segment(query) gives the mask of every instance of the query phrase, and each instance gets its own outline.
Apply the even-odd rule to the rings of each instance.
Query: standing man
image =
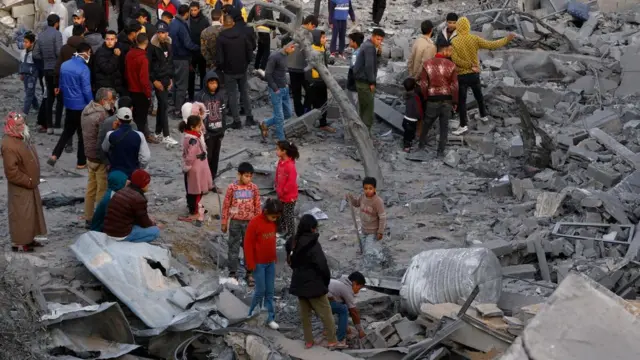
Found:
[[[206,65],[208,70],[216,70],[216,65],[215,61],[216,57],[216,45],[217,39],[222,29],[222,24],[224,16],[222,11],[213,9],[211,13],[212,22],[211,26],[204,30],[201,35],[201,52],[205,60]]]
[[[1,147],[4,171],[7,184],[9,234],[11,239],[12,251],[17,252],[32,252],[36,246],[42,246],[33,239],[39,235],[45,235],[47,231],[42,206],[40,193],[38,187],[40,180],[40,166],[36,150],[31,141],[29,130],[24,117],[16,112],[10,112],[5,119],[4,130]]]
[[[125,74],[134,109],[133,114],[133,119],[138,127],[144,134],[147,142],[158,143],[149,137],[150,133],[147,122],[147,113],[150,105],[151,93],[151,86],[149,72],[149,61],[147,55],[148,40],[146,34],[138,34],[136,41],[137,46],[131,49],[126,56],[125,65],[126,63],[126,70]]]
[[[151,22],[151,14],[145,9],[141,7],[137,14],[135,15],[138,23],[142,25],[145,29],[145,34],[147,35],[148,39],[152,39],[156,33],[157,29]]]
[[[121,10],[118,21],[122,21],[125,27],[132,21],[130,20],[135,20],[141,8],[139,0],[124,0]]]
[[[370,39],[364,42],[360,48],[353,70],[356,82],[356,86],[358,97],[359,114],[361,119],[370,130],[373,124],[374,116],[374,96],[375,92],[378,67],[378,49],[380,48],[385,36],[384,31],[379,28],[375,28]]]
[[[88,172],[88,182],[85,197],[85,204],[84,213],[86,225],[90,226],[92,220],[96,202],[102,199],[107,188],[107,165],[102,163],[97,152],[97,148],[102,145],[98,143],[99,130],[102,124],[109,115],[109,113],[113,108],[115,101],[115,90],[107,88],[100,88],[96,93],[95,101],[91,101],[83,110],[81,116],[81,123],[85,154],[87,158]]]
[[[351,21],[355,23],[355,14],[352,5],[351,0],[329,0],[329,19],[332,32],[332,36],[330,46],[330,51],[332,56],[340,55],[340,57],[344,57],[344,53],[347,27],[347,21],[350,16]]]
[[[224,82],[229,100],[229,104],[233,118],[232,128],[237,129],[242,128],[238,106],[238,96],[239,94],[246,114],[245,126],[251,126],[256,125],[252,115],[250,100],[248,90],[248,79],[247,70],[253,54],[253,50],[251,42],[245,28],[241,26],[235,26],[234,18],[240,13],[235,9],[231,9],[224,19],[225,29],[220,34],[217,41],[216,60],[219,69],[223,74]]]
[[[272,117],[260,123],[260,128],[263,140],[266,140],[268,133],[268,128],[275,125],[275,134],[279,141],[285,141],[284,124],[285,119],[289,119],[292,115],[290,99],[286,76],[287,70],[287,57],[294,53],[296,46],[294,42],[285,45],[282,49],[271,54],[267,63],[265,78],[268,84],[269,95],[273,109]]]
[[[117,93],[122,95],[124,91],[122,79],[122,75],[120,71],[120,62],[121,50],[116,47],[117,41],[117,36],[115,30],[109,30],[105,36],[105,40],[102,46],[95,52],[93,59],[93,71],[94,87],[95,89],[106,88],[114,89]]]
[[[264,73],[270,53],[271,41],[271,34],[273,33],[275,38],[275,27],[262,25],[256,28],[258,39],[257,50],[254,68],[264,77]],[[247,21],[250,23],[262,20],[274,20],[273,11],[268,8],[264,8],[260,5],[256,4],[250,10]],[[271,2],[273,0],[266,0],[267,2]]]
[[[107,30],[108,26],[108,21],[106,15],[105,10],[102,5],[94,0],[86,0],[84,5],[82,7],[86,21],[87,22],[95,25],[98,33],[105,34]]]
[[[202,15],[199,2],[193,0],[190,5],[188,24],[189,26],[191,39],[194,44],[201,44],[201,33],[210,26],[210,22],[206,17]],[[193,102],[195,90],[195,84],[196,74],[198,74],[200,82],[200,90],[203,90],[203,83],[206,72],[206,62],[202,54],[201,49],[192,52],[188,83],[188,97],[190,102]]]
[[[174,116],[181,118],[181,114],[180,109],[185,102],[188,89],[189,73],[191,62],[192,51],[200,51],[199,45],[193,42],[191,38],[188,24],[186,20],[189,13],[189,5],[181,4],[178,10],[178,14],[174,19],[169,26],[169,35],[172,41],[172,46],[174,73],[174,84],[175,88],[174,95],[174,108],[175,106]]]
[[[437,51],[435,46],[431,38],[433,29],[433,24],[430,20],[426,20],[421,23],[421,28],[422,36],[416,39],[412,47],[411,54],[407,63],[409,74],[412,78],[417,79],[422,70],[422,66],[425,61],[434,57]]]
[[[82,9],[78,9],[73,13],[72,17],[73,23],[65,28],[64,29],[62,33],[63,43],[63,44],[67,44],[67,39],[72,36],[73,28],[74,25],[84,25],[85,23],[85,19],[84,12]]]
[[[469,21],[466,17],[462,17],[457,20],[456,29],[458,35],[453,38],[451,42],[453,49],[451,59],[457,67],[458,73],[459,96],[458,103],[458,109],[460,121],[460,128],[453,132],[454,135],[460,135],[468,131],[466,107],[466,100],[468,89],[471,89],[478,105],[481,121],[486,122],[489,120],[485,106],[481,87],[480,76],[480,66],[478,56],[478,49],[494,50],[507,45],[511,40],[515,38],[515,34],[511,33],[507,36],[501,39],[493,41],[486,40],[470,32],[471,27]]]
[[[75,132],[78,136],[77,163],[77,169],[85,169],[86,163],[81,125],[81,114],[83,110],[93,99],[91,88],[91,77],[88,65],[91,54],[91,47],[86,43],[80,43],[76,49],[76,53],[73,58],[63,63],[60,70],[60,92],[62,93],[66,114],[63,132],[58,141],[48,162],[53,167],[61,155],[64,147],[72,137]]]
[[[309,83],[306,79],[305,74],[307,63],[302,49],[296,48],[291,56],[288,57],[288,66],[290,78],[290,88],[293,99],[295,113],[299,117],[310,110],[311,104],[310,92],[309,87]],[[318,25],[318,19],[313,15],[309,15],[303,19],[302,27],[309,31],[315,30]],[[292,42],[292,34],[288,34],[287,36],[283,37],[282,41],[283,45]],[[303,88],[305,94],[304,103],[302,100],[302,92]]]
[[[375,26],[380,26],[380,22],[382,19],[386,6],[386,0],[373,0],[372,11],[372,21]]]
[[[103,151],[102,146],[107,134],[115,129],[119,128],[120,122],[117,117],[118,110],[121,108],[127,108],[130,112],[132,109],[132,102],[130,97],[126,96],[121,96],[117,101],[115,105],[115,114],[108,117],[102,124],[99,130],[98,137],[97,141],[98,145],[96,148],[97,155],[103,164],[110,165],[108,154],[107,152]],[[132,131],[137,131],[137,127],[135,123],[131,123],[131,127]]]
[[[46,88],[46,101],[43,101],[44,116],[38,118],[39,132],[46,132],[53,135],[53,104],[55,97],[55,67],[63,45],[62,40],[62,34],[58,31],[60,24],[60,18],[57,14],[52,14],[47,17],[47,27],[43,32],[38,35],[33,53],[34,60],[41,60],[44,65],[44,73]]]
[[[355,302],[355,295],[365,286],[366,282],[364,275],[356,271],[349,275],[348,277],[344,276],[339,279],[331,279],[328,286],[329,292],[327,295],[333,314],[338,315],[337,332],[337,338],[339,346],[345,343],[348,327],[348,315],[350,315],[357,330],[359,338],[365,338],[365,332],[361,325],[360,314]]]
[[[173,69],[171,47],[171,39],[169,36],[169,26],[163,22],[159,22],[156,35],[152,39],[149,49],[150,67],[150,77],[152,84],[155,89],[155,94],[158,104],[158,109],[156,115],[156,121],[155,136],[156,140],[169,145],[175,145],[179,143],[170,136],[168,117],[168,100],[169,92],[173,85]]]
[[[438,36],[439,39],[441,37],[450,42],[451,42],[454,37],[457,36],[456,27],[457,20],[459,19],[458,15],[455,13],[448,13],[446,17],[446,25],[442,31]]]
[[[248,15],[245,7],[241,0],[207,0],[207,3],[212,4],[213,8],[217,10],[222,10],[225,6],[229,5],[240,12],[240,14],[245,21],[247,21]]]
[[[126,56],[130,49],[134,47],[136,39],[138,35],[142,31],[142,27],[138,22],[133,22],[128,24],[124,29],[117,37],[117,48],[121,51],[119,56],[120,60],[120,73],[122,77],[123,88],[126,94],[128,94],[128,88],[127,84],[125,62]]]

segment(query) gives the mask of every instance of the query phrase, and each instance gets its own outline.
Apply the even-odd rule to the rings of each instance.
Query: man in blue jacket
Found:
[[[172,41],[172,46],[174,73],[174,84],[175,88],[174,97],[174,103],[175,109],[174,116],[181,118],[182,116],[180,110],[185,101],[188,88],[189,73],[192,51],[200,51],[200,47],[192,41],[190,31],[186,21],[189,11],[189,5],[183,3],[179,8],[176,16],[169,26],[169,34]]]
[[[56,145],[48,162],[49,165],[54,166],[56,162],[60,157],[65,146],[72,137],[75,132],[78,136],[77,157],[77,169],[84,169],[86,166],[86,158],[84,152],[83,136],[81,126],[81,114],[83,110],[93,99],[91,84],[91,76],[88,64],[91,56],[91,46],[83,42],[78,45],[74,57],[64,62],[60,68],[59,88],[63,98],[63,102],[66,109],[66,114],[63,132]]]
[[[340,57],[344,57],[344,53],[346,37],[347,21],[349,17],[355,24],[355,14],[352,5],[351,0],[330,0],[329,5],[329,15],[330,25],[332,29],[332,34],[330,46],[330,51],[333,56],[339,55]],[[338,51],[336,54],[336,46]]]

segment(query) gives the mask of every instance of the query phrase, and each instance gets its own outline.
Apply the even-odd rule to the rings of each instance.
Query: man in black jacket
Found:
[[[201,44],[201,35],[204,30],[210,26],[210,23],[206,16],[202,15],[199,2],[194,1],[190,3],[190,10],[188,22],[190,31],[190,37],[194,44]],[[204,87],[203,81],[206,74],[206,62],[200,50],[192,52],[191,63],[188,82],[188,99],[192,102],[194,98],[196,71],[200,79],[200,87],[201,91]]]
[[[98,49],[93,57],[93,69],[92,73],[94,78],[94,89],[107,88],[115,89],[118,94],[122,96],[124,91],[123,84],[123,76],[120,67],[120,59],[122,54],[121,49],[116,47],[117,41],[117,36],[114,30],[107,31],[103,45]]]
[[[172,40],[169,36],[169,26],[163,22],[158,22],[156,35],[151,40],[151,45],[148,50],[150,61],[150,78],[154,88],[158,104],[156,116],[156,127],[155,132],[156,140],[169,145],[176,145],[178,142],[171,137],[169,128],[168,117],[168,102],[169,92],[173,85],[173,66],[171,46]]]
[[[151,15],[146,9],[142,8],[141,7],[136,16],[136,20],[145,28],[145,32],[148,38],[151,39],[156,34],[157,30],[156,26],[151,23]]]
[[[247,126],[257,125],[252,116],[248,87],[247,70],[253,54],[253,48],[245,26],[236,26],[234,19],[241,13],[235,9],[230,9],[228,15],[224,17],[224,25],[225,29],[220,34],[217,41],[216,59],[217,69],[223,73],[224,82],[229,100],[229,104],[233,118],[232,128],[238,129],[242,127],[238,106],[238,95],[240,95],[245,112],[247,114],[245,124]]]
[[[97,25],[97,32],[101,34],[105,34],[107,30],[108,26],[108,21],[103,7],[101,2],[97,2],[94,0],[86,0],[84,5],[82,7],[83,12],[84,10],[85,23],[91,23]]]
[[[120,49],[120,72],[122,80],[123,93],[128,96],[128,88],[125,76],[125,59],[128,52],[131,48],[135,46],[135,40],[137,36],[141,31],[142,27],[139,23],[135,22],[129,22],[125,27],[123,31],[118,35],[117,40],[117,48]]]

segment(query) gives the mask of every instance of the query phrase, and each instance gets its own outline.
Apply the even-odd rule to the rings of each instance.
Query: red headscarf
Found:
[[[5,119],[4,133],[9,136],[21,139],[23,139],[23,135],[25,126],[25,120],[24,116],[16,112],[10,112]]]

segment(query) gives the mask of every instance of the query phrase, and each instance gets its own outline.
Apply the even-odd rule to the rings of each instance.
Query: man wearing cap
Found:
[[[155,224],[148,215],[147,200],[144,194],[148,191],[150,180],[150,175],[144,170],[138,169],[133,172],[131,176],[129,185],[116,192],[111,199],[107,208],[103,230],[107,235],[117,240],[123,240],[131,242],[150,242],[156,239],[160,234],[160,227]]]
[[[150,152],[144,134],[132,128],[133,115],[131,109],[122,107],[117,110],[117,117],[119,125],[117,129],[108,132],[102,144],[102,149],[107,155],[111,166],[110,171],[118,170],[123,172],[130,178],[132,173],[137,169],[146,167],[150,158]]]
[[[168,100],[169,92],[173,85],[173,72],[171,43],[172,41],[168,34],[169,26],[162,21],[158,23],[156,35],[151,39],[151,43],[148,50],[150,61],[150,78],[155,91],[155,95],[157,99],[158,105],[156,116],[156,123],[155,136],[157,140],[168,145],[175,145],[179,143],[171,137],[168,120]]]
[[[120,122],[117,118],[117,111],[121,108],[127,108],[132,110],[132,101],[130,97],[126,96],[121,96],[117,101],[115,105],[115,113],[111,116],[105,119],[105,121],[101,124],[98,135],[96,150],[96,155],[100,160],[100,162],[104,164],[109,165],[108,153],[102,150],[102,145],[108,133],[119,128]],[[137,127],[135,123],[130,123],[131,127],[133,131],[137,131]]]
[[[73,29],[74,25],[84,25],[85,23],[85,19],[84,12],[82,9],[78,9],[72,14],[73,23],[65,28],[64,29],[62,33],[63,43],[63,44],[67,44],[67,39],[72,36]]]

